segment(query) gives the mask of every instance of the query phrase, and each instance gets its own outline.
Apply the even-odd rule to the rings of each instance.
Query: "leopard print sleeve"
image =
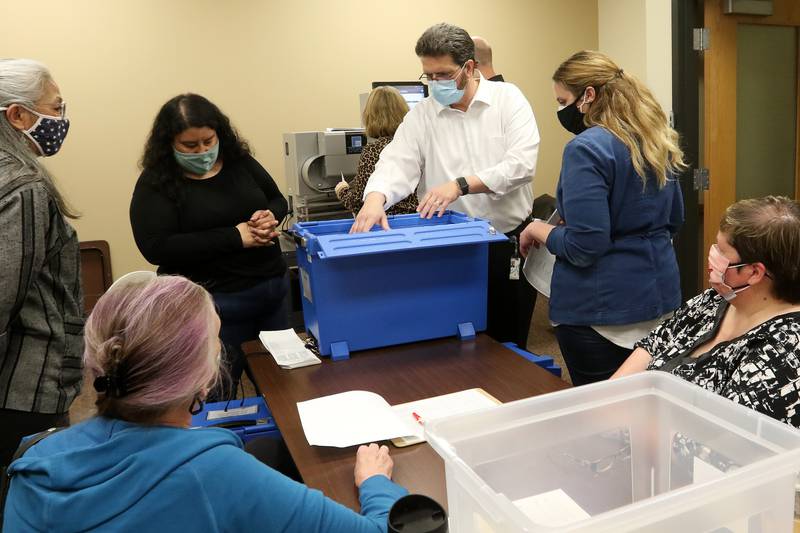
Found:
[[[359,161],[356,175],[350,182],[350,186],[339,194],[339,198],[344,206],[355,214],[363,207],[363,194],[369,179],[373,173],[381,152],[391,141],[392,137],[380,137],[373,143],[369,143],[363,149]],[[415,213],[417,206],[416,190],[413,194],[402,200],[387,211],[387,214]]]

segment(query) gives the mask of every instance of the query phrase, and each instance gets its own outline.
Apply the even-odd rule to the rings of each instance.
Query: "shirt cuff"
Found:
[[[368,183],[365,189],[362,197],[362,201],[366,201],[368,195],[373,192],[379,192],[385,196],[384,210],[387,210],[393,206],[398,200],[393,200],[392,196],[389,191],[384,190],[377,186],[372,186]]]
[[[563,225],[556,225],[550,232],[545,243],[546,248],[554,255],[563,257],[563,251],[564,233],[566,229]]]
[[[405,488],[394,482],[384,475],[380,474],[376,474],[364,481],[359,488],[359,499],[363,506],[364,499],[374,494],[383,494],[395,500],[409,493]]]

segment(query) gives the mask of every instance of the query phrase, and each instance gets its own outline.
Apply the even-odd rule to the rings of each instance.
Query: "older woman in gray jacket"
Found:
[[[39,162],[40,156],[52,156],[60,149],[70,125],[65,115],[65,105],[58,87],[46,67],[38,62],[22,59],[0,59],[0,429],[0,464],[7,464],[21,437],[55,426],[68,424],[68,408],[80,390],[82,380],[83,318],[79,268],[79,246],[76,233],[66,219],[76,217],[59,192],[47,170]]]

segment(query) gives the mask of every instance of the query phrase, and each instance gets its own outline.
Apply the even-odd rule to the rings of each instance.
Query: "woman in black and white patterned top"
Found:
[[[689,300],[676,313],[637,344],[635,350],[613,377],[619,377],[647,369],[667,371],[732,400],[800,428],[800,204],[787,198],[770,196],[764,198],[739,201],[728,208],[722,220],[716,243],[709,252],[710,289]]]

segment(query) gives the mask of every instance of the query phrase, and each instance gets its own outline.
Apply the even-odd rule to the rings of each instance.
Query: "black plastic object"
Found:
[[[417,494],[409,494],[396,501],[389,512],[388,529],[389,533],[447,533],[448,529],[447,515],[442,506],[434,500],[426,496]]]

